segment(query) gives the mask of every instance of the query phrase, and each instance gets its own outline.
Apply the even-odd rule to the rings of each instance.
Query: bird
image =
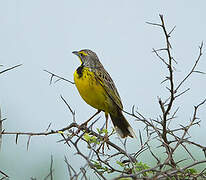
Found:
[[[79,51],[73,51],[72,53],[76,55],[80,59],[81,65],[75,70],[74,75],[74,82],[77,89],[80,95],[86,103],[98,110],[93,117],[102,111],[105,113],[106,123],[106,128],[107,130],[108,116],[109,115],[116,131],[122,139],[128,136],[135,138],[136,136],[132,128],[122,113],[123,107],[120,96],[114,83],[110,75],[105,69],[101,63],[96,53],[88,49],[84,49]],[[91,119],[90,118],[87,122]]]

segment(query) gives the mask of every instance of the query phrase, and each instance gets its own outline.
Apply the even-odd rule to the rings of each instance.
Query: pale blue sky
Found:
[[[83,122],[96,111],[82,100],[74,86],[65,82],[49,85],[49,75],[42,70],[46,69],[69,79],[73,80],[73,73],[80,63],[77,58],[70,52],[85,48],[89,48],[96,52],[102,63],[110,74],[115,82],[123,102],[125,110],[129,111],[133,104],[137,106],[140,112],[149,118],[156,118],[160,110],[158,105],[157,96],[165,97],[165,88],[160,83],[166,75],[166,69],[152,52],[152,48],[162,48],[164,44],[163,34],[158,27],[152,27],[144,22],[160,22],[159,13],[164,15],[167,27],[171,29],[175,25],[177,26],[172,36],[173,54],[178,62],[176,75],[178,83],[190,69],[198,55],[198,46],[202,41],[206,41],[206,25],[205,20],[206,14],[205,10],[206,2],[202,0],[198,1],[172,1],[158,0],[154,1],[120,0],[108,0],[102,1],[86,0],[82,1],[56,0],[1,0],[0,5],[0,63],[7,67],[22,63],[23,66],[0,76],[1,89],[0,98],[0,104],[3,116],[8,119],[4,123],[4,129],[11,131],[44,131],[51,121],[53,129],[62,128],[72,121],[71,115],[60,98],[61,93],[76,112],[77,122]],[[56,177],[66,178],[67,172],[63,160],[65,154],[71,162],[77,158],[73,156],[74,152],[63,145],[55,142],[61,138],[57,136],[45,137],[34,137],[31,142],[30,149],[26,152],[26,138],[19,137],[19,145],[15,145],[15,136],[4,136],[2,150],[0,154],[0,169],[9,174],[12,180],[28,179],[32,176],[39,178],[46,174],[49,168],[50,154],[54,155]],[[176,123],[186,123],[192,114],[193,106],[205,98],[206,77],[196,74],[183,86],[193,88],[178,101],[182,107],[179,113],[179,118]],[[202,121],[200,128],[193,128],[194,140],[205,145],[205,133],[206,121]],[[143,124],[135,123],[133,119],[126,116],[136,131],[143,129]],[[206,72],[205,54],[197,69]],[[199,117],[205,120],[205,106],[200,112]],[[104,122],[104,118],[97,123],[100,127]]]

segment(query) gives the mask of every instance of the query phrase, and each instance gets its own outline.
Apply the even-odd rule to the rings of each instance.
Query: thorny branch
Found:
[[[66,127],[56,130],[50,130],[50,124],[45,132],[9,132],[2,128],[2,120],[0,126],[0,137],[3,135],[15,135],[17,144],[19,136],[28,136],[27,147],[28,148],[31,138],[35,136],[45,136],[57,134],[61,135],[62,139],[58,142],[63,142],[69,149],[74,147],[76,154],[85,160],[85,165],[81,166],[79,170],[73,168],[67,157],[65,157],[65,162],[67,166],[69,178],[74,180],[81,179],[89,179],[88,169],[92,170],[98,179],[107,179],[109,173],[117,173],[121,176],[116,177],[115,180],[122,178],[142,179],[165,179],[169,178],[180,179],[206,178],[206,168],[202,169],[199,173],[190,171],[195,166],[202,164],[206,164],[206,147],[190,140],[191,136],[189,134],[190,129],[195,126],[200,124],[200,121],[197,116],[200,108],[206,104],[206,99],[194,107],[194,111],[190,122],[186,125],[179,124],[180,126],[173,128],[169,128],[175,118],[177,118],[178,110],[182,107],[174,108],[174,104],[177,98],[182,97],[190,88],[179,92],[185,81],[194,73],[199,73],[203,74],[203,72],[196,70],[198,64],[202,58],[203,42],[199,47],[199,54],[194,64],[191,69],[180,82],[176,86],[175,75],[175,67],[177,64],[173,55],[170,39],[175,27],[168,31],[165,25],[163,15],[160,15],[160,23],[152,23],[148,22],[148,24],[161,28],[165,39],[165,47],[158,49],[153,49],[153,51],[157,57],[168,69],[168,74],[162,84],[167,83],[166,89],[169,91],[169,95],[164,99],[158,96],[158,101],[161,113],[157,118],[147,118],[133,107],[131,112],[123,111],[134,118],[139,122],[143,123],[146,127],[141,131],[139,131],[139,137],[140,147],[132,153],[127,150],[127,141],[113,142],[113,132],[108,136],[109,138],[106,142],[110,149],[110,150],[100,152],[100,148],[105,143],[104,138],[103,128],[95,131],[93,126],[99,118],[98,118],[88,127],[79,125],[75,118],[75,112],[66,100],[61,95],[61,98],[67,107],[73,118],[72,123]],[[138,158],[145,153],[155,160],[156,164],[152,167],[142,165]],[[198,160],[190,150],[187,145],[194,146],[203,151],[203,160]],[[54,78],[58,78],[55,82],[62,80],[74,84],[73,82],[46,70],[44,71],[51,75],[50,84],[52,83]],[[179,147],[183,149],[188,156],[188,159],[184,158],[176,160],[175,156]],[[53,167],[52,169],[53,159],[51,159],[50,172],[48,176],[53,180]],[[158,151],[160,150],[165,152],[166,157],[160,159]],[[179,164],[187,160],[191,160],[188,164],[183,166]],[[167,58],[163,57],[158,53],[161,52],[166,53]],[[154,149],[154,142],[158,141],[158,146]],[[119,168],[116,166],[118,165],[122,166]],[[85,148],[82,149],[83,144]]]
[[[0,110],[0,149],[1,151],[2,140],[2,136],[1,132],[2,132],[3,127],[2,123],[3,125],[3,121],[1,115],[1,107]]]
[[[179,86],[178,84],[175,90],[176,93],[178,90],[182,85],[191,75],[191,74],[197,72],[195,73],[200,73],[205,74],[203,72],[197,71],[195,69],[198,64],[203,53],[202,54],[203,43],[203,41],[199,47],[199,54],[197,60],[196,60],[194,65],[193,66],[191,70],[186,76],[179,84]]]
[[[45,70],[44,71],[51,75],[50,79],[50,83],[51,85],[55,76],[57,79],[55,82],[55,83],[61,80],[63,80],[72,84],[73,84],[75,83],[67,79],[53,73],[49,71]]]
[[[31,137],[36,136],[46,136],[54,134],[59,134],[63,132],[71,130],[73,131],[72,128],[79,128],[79,125],[76,123],[71,123],[70,125],[64,128],[57,130],[51,130],[47,132],[11,132],[3,130],[0,134],[3,135],[15,135],[16,137],[16,144],[18,143],[18,139],[20,135],[25,135],[29,137],[29,140],[27,142],[28,145],[31,138]],[[81,127],[81,131],[86,132],[87,132],[92,135],[101,139],[105,138],[102,136],[93,130],[86,127]],[[126,152],[121,148],[115,144],[110,141],[107,141],[108,145],[112,147],[122,154],[126,155]],[[71,139],[69,138],[66,140],[68,141]],[[72,138],[72,133],[71,136]]]
[[[1,107],[0,110],[0,151],[1,149],[2,141],[2,137],[3,125],[3,121],[6,119],[2,119],[1,112]],[[16,65],[12,67],[6,69],[2,71],[0,71],[0,74],[2,74],[6,72],[16,68],[22,65],[23,64],[18,64],[20,65]],[[7,175],[7,174],[0,170],[0,174],[4,175],[3,176],[0,180],[6,179],[10,177]],[[2,65],[0,65],[0,66],[4,66]]]
[[[53,170],[53,156],[51,156],[50,168],[49,173],[44,179],[44,180],[48,180],[50,177],[50,180],[51,180],[55,179],[53,177],[54,168]]]
[[[4,175],[3,176],[0,180],[6,179],[10,177],[7,175],[7,174],[0,170],[0,174]]]
[[[2,74],[6,72],[16,68],[22,65],[23,64],[18,64],[20,65],[16,65],[12,67],[6,69],[2,71],[0,71],[0,74]]]

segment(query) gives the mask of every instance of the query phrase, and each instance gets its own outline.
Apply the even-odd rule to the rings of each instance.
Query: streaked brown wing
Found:
[[[118,92],[112,79],[107,71],[102,67],[100,68],[98,68],[93,70],[96,78],[105,90],[114,103],[121,109],[123,109],[123,105],[122,104],[121,99]]]

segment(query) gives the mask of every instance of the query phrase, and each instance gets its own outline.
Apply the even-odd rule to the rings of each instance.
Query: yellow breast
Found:
[[[94,73],[89,70],[88,68],[84,67],[81,72],[81,75],[77,73],[77,69],[75,72],[74,75],[74,81],[79,93],[86,103],[99,110],[106,111],[104,112],[109,112],[109,107],[111,103],[111,101],[106,92],[99,82],[96,79]]]

